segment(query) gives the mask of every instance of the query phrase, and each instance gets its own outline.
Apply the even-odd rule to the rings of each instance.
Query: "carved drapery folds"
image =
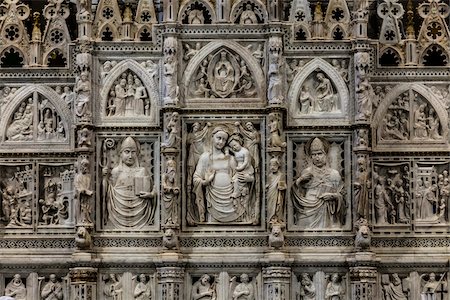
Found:
[[[293,150],[296,154],[296,158],[294,166],[294,180],[291,186],[291,197],[293,211],[290,211],[290,217],[293,223],[303,229],[331,229],[343,228],[348,219],[348,201],[346,195],[347,191],[344,187],[344,179],[342,169],[339,162],[342,158],[339,157],[343,150],[343,143],[338,141],[331,142],[323,138],[315,137],[308,141],[296,142]]]
[[[138,229],[145,228],[155,223],[155,213],[157,200],[156,191],[154,184],[154,146],[153,141],[142,140],[129,136],[122,138],[109,138],[103,139],[100,156],[101,158],[100,183],[100,207],[101,223],[103,228],[112,229]]]
[[[398,87],[390,92],[386,97],[391,100],[384,103],[378,107],[375,117],[377,123],[376,140],[379,145],[394,143],[409,144],[421,143],[425,141],[435,144],[444,143],[448,133],[448,126],[446,125],[447,115],[442,113],[441,106],[437,99],[432,96],[428,90],[419,86],[411,88],[403,87]]]
[[[258,224],[260,216],[260,187],[261,183],[260,176],[259,135],[253,123],[249,122],[244,127],[241,122],[227,123],[207,124],[201,129],[200,124],[194,122],[189,136],[188,169],[188,174],[187,220],[190,225],[201,224],[213,224],[217,225],[236,224]]]

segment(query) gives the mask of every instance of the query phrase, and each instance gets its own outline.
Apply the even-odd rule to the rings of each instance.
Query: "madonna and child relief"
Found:
[[[237,123],[213,124],[205,124],[193,123],[188,139],[188,199],[187,220],[190,225],[203,224],[257,224],[259,220],[260,201],[259,134],[253,123],[249,122],[245,123],[235,122]]]

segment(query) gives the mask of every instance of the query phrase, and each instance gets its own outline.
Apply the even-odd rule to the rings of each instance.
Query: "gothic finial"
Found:
[[[34,12],[33,15],[34,20],[32,34],[32,40],[35,41],[41,41],[41,37],[40,22],[40,13],[38,12]]]
[[[408,0],[407,7],[407,26],[406,31],[408,38],[415,38],[414,23],[414,7],[413,2],[412,0]]]
[[[322,21],[323,19],[323,15],[321,3],[321,0],[318,0],[316,4],[314,14],[314,21]]]

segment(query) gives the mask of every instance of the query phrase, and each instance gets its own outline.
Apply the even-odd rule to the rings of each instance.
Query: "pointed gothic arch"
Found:
[[[0,54],[0,66],[3,67],[9,67],[3,65],[4,63],[4,59],[6,59],[9,54],[16,53],[18,54],[21,59],[22,57],[21,65],[19,66],[10,66],[12,67],[16,67],[20,68],[29,64],[29,59],[27,55],[25,55],[23,51],[19,48],[15,46],[11,45],[9,46],[8,46],[3,49],[2,50]]]
[[[36,151],[44,151],[67,150],[71,146],[73,146],[74,138],[72,133],[73,121],[73,114],[68,108],[66,103],[62,101],[61,97],[54,90],[48,86],[42,85],[28,85],[17,90],[14,97],[6,106],[3,112],[4,117],[0,121],[0,125],[2,129],[1,134],[1,139],[2,147],[6,147],[10,146],[14,149],[18,150],[22,149],[27,150],[25,147],[17,149],[17,143],[5,145],[7,131],[14,114],[18,107],[27,99],[34,96],[36,94],[47,100],[54,108],[56,113],[60,116],[60,121],[62,122],[67,137],[63,142],[47,141],[30,141],[25,143],[52,145],[51,148],[47,147],[41,149],[37,148]],[[34,120],[37,120],[36,115],[36,107],[33,112]],[[36,122],[33,122],[34,126],[37,126]],[[24,143],[22,140],[18,143]],[[33,98],[33,102],[37,101]]]
[[[381,128],[381,125],[385,124],[385,117],[388,113],[389,109],[397,98],[405,92],[412,91],[419,94],[431,106],[439,119],[439,122],[442,129],[442,139],[433,142],[433,144],[439,143],[442,144],[448,142],[448,118],[447,111],[437,96],[433,93],[431,89],[422,84],[412,83],[405,83],[394,87],[385,97],[385,100],[380,103],[373,117],[372,124],[373,132],[375,133],[373,137],[374,144],[381,142],[379,129]],[[398,147],[403,147],[407,144],[422,144],[430,141],[414,140],[408,139],[400,142],[399,140],[393,140],[388,142],[384,142],[384,144],[389,144],[389,147],[393,148]]]
[[[294,118],[300,118],[301,116],[299,110],[298,101],[303,84],[308,77],[314,72],[319,70],[327,75],[336,88],[340,103],[340,112],[334,113],[321,114],[321,118],[345,118],[348,113],[348,108],[350,99],[350,95],[346,84],[344,80],[337,70],[329,63],[321,58],[315,58],[309,62],[297,73],[292,82],[288,93],[289,105],[288,109],[290,110],[289,115]]]
[[[268,12],[266,6],[259,0],[242,0],[240,1],[236,1],[231,8],[230,19],[232,23],[236,23],[240,17],[243,11],[243,6],[244,6],[248,3],[254,6],[256,16],[260,19],[258,23],[267,23],[268,19]]]
[[[216,41],[210,43],[205,46],[190,60],[188,65],[185,70],[182,82],[184,83],[185,105],[189,104],[188,90],[191,82],[196,74],[195,72],[197,71],[204,59],[205,59],[209,56],[218,52],[222,49],[228,50],[234,52],[239,55],[241,59],[245,61],[252,75],[253,81],[256,87],[258,103],[266,103],[266,96],[264,92],[266,87],[266,79],[259,63],[248,49],[233,41]]]
[[[118,63],[108,74],[104,81],[104,83],[100,93],[100,103],[98,111],[99,119],[102,124],[108,124],[106,123],[116,124],[125,123],[129,124],[135,122],[137,125],[142,124],[149,125],[149,118],[151,123],[157,123],[158,119],[157,116],[158,112],[158,108],[160,104],[158,90],[158,86],[154,79],[142,65],[131,59],[127,59]],[[108,103],[109,93],[115,82],[123,73],[129,71],[133,72],[140,79],[148,94],[148,98],[150,99],[150,114],[148,115],[128,117],[116,117],[112,118],[106,116],[106,110]]]
[[[215,10],[213,6],[209,1],[205,0],[189,0],[182,4],[182,5],[179,10],[178,17],[180,20],[180,22],[184,22],[183,21],[186,17],[189,9],[191,5],[194,5],[196,1],[197,2],[205,7],[205,8],[211,19],[212,24],[216,23],[216,17]]]

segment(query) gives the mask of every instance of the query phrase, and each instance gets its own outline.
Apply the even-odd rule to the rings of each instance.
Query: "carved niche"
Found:
[[[432,225],[443,225],[449,222],[449,211],[448,207],[450,195],[450,184],[449,173],[450,163],[445,161],[433,163],[420,161],[415,164],[414,170],[415,174],[414,194],[415,210],[415,224],[418,226],[425,226],[428,228]]]
[[[419,85],[411,88],[407,85],[391,89],[386,96],[391,101],[385,101],[379,105],[374,117],[374,121],[372,126],[376,126],[374,142],[380,146],[388,145],[395,148],[402,147],[402,150],[409,146],[426,143],[438,147],[447,144],[446,138],[448,134],[447,115],[441,104],[439,99],[427,88]],[[423,95],[429,95],[428,98]]]
[[[408,162],[400,163],[384,163],[378,162],[374,164],[372,173],[373,201],[373,223],[377,226],[386,226],[395,225],[398,227],[403,227],[408,228],[412,218],[412,206],[410,186],[410,167]]]
[[[347,60],[340,61],[336,59],[332,61],[333,65],[326,61],[320,58],[316,58],[301,67],[301,72],[298,72],[299,66],[290,66],[289,71],[292,70],[291,78],[291,83],[288,95],[289,101],[289,115],[291,122],[296,123],[308,122],[308,124],[316,120],[325,118],[330,119],[341,120],[347,117],[347,109],[349,98],[349,94],[346,82],[348,79],[348,67]]]
[[[290,201],[288,201],[288,227],[298,230],[341,230],[350,228],[350,194],[348,176],[350,170],[348,165],[344,167],[343,160],[350,159],[346,153],[349,146],[349,137],[339,136],[341,137],[329,137],[293,138],[291,151],[288,151],[288,161],[294,162],[289,167],[291,174],[290,187]]]
[[[34,173],[31,165],[27,164],[25,165],[16,164],[12,165],[0,165],[0,189],[2,200],[0,211],[0,225],[8,227],[31,227],[32,223],[32,209],[33,205],[32,200],[32,194],[34,190]]]
[[[155,148],[155,141],[152,139],[146,139],[130,136],[123,136],[121,137],[101,137],[98,144],[100,163],[97,185],[99,204],[97,212],[97,223],[101,228],[111,230],[132,230],[147,229],[157,221],[159,220],[159,216],[155,215],[157,207],[157,194],[154,182],[156,161]]]
[[[73,164],[60,164],[56,165],[48,164],[41,164],[39,167],[39,192],[38,196],[39,218],[38,222],[40,226],[72,226],[75,224],[74,181],[76,172]]]
[[[217,101],[217,105],[241,105],[244,103],[261,105],[265,97],[264,92],[265,79],[258,60],[249,49],[242,46],[234,42],[213,42],[196,51],[190,60],[188,66],[186,67],[184,80],[185,84],[184,92],[186,105],[210,105],[212,101]]]
[[[15,94],[15,97],[5,107],[4,114],[6,117],[0,121],[3,129],[3,146],[17,150],[17,145],[25,143],[43,144],[50,144],[60,148],[65,148],[73,139],[70,135],[70,130],[71,120],[69,116],[69,111],[66,105],[61,106],[60,96],[49,87],[28,87],[20,88]]]
[[[214,123],[202,124],[197,122],[188,125],[187,151],[186,202],[186,220],[190,226],[201,225],[258,225],[260,221],[261,199],[261,181],[259,124],[254,122]]]
[[[143,123],[148,124],[149,120],[156,123],[156,116],[158,109],[158,91],[155,79],[158,69],[158,65],[150,61],[140,64],[133,60],[128,59],[118,63],[107,61],[103,64],[103,69],[100,75],[103,86],[100,94],[102,99],[99,112],[101,121],[106,124],[127,123]]]

